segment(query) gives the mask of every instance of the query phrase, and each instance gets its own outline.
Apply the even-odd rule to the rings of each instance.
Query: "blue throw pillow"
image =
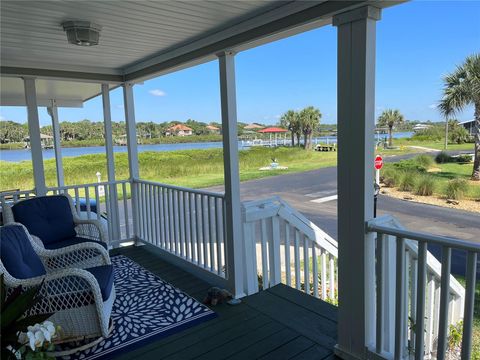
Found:
[[[44,244],[54,243],[77,236],[74,227],[75,227],[72,213],[68,199],[64,196],[58,195],[53,196],[47,196],[37,197],[19,202],[12,207],[15,222],[21,223],[28,229],[29,233],[40,238]]]
[[[47,274],[39,257],[34,250],[23,227],[19,225],[8,225],[0,228],[0,255],[2,263],[10,275],[18,279],[27,279]]]

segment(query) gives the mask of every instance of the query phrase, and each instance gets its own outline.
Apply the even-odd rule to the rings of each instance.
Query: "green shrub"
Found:
[[[433,193],[435,189],[436,185],[435,179],[430,175],[424,175],[419,178],[419,179],[416,184],[415,188],[415,192],[417,195],[424,196],[431,196]]]
[[[428,128],[418,132],[413,135],[414,140],[425,141],[438,141],[444,139],[445,133],[444,127],[436,125],[436,126],[432,125],[432,126]]]
[[[454,158],[457,161],[455,162],[462,163],[470,163],[472,161],[472,157],[469,155],[460,155]]]
[[[446,194],[447,198],[456,200],[461,199],[465,196],[465,194],[468,190],[468,182],[464,179],[457,178],[451,180],[447,182],[446,190]]]
[[[393,164],[394,168],[401,171],[410,172],[425,172],[427,169],[416,161],[416,158],[406,160],[402,160],[398,162]]]
[[[453,162],[453,158],[445,152],[443,151],[442,151],[436,155],[435,160],[436,163],[441,164],[446,163]]]
[[[395,187],[398,182],[401,175],[399,171],[395,170],[394,168],[388,167],[381,171],[380,176],[380,180],[385,186],[390,187]]]
[[[415,157],[414,160],[419,166],[424,168],[428,170],[430,168],[433,166],[434,162],[433,158],[431,156],[424,154],[422,154]]]
[[[417,180],[418,175],[414,172],[410,171],[406,171],[399,177],[398,187],[400,191],[413,191],[415,188]]]

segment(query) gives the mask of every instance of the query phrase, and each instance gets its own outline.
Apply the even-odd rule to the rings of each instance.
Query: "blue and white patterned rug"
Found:
[[[124,353],[145,345],[150,342],[170,335],[216,317],[216,313],[142,267],[128,258],[120,255],[111,258],[114,269],[114,281],[116,292],[116,299],[113,306],[112,315],[114,323],[114,329],[109,337],[93,347],[70,356],[64,359],[109,359],[120,352]]]

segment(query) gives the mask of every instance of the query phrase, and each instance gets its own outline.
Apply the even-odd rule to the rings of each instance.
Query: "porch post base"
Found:
[[[339,344],[336,344],[334,347],[334,351],[335,355],[345,360],[362,360],[366,359],[366,356],[359,356],[358,354],[354,354],[344,349],[343,350]]]

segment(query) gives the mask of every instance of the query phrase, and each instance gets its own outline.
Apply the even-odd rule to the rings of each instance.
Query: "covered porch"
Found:
[[[470,359],[478,245],[406,230],[394,218],[373,219],[373,182],[375,70],[375,24],[380,18],[381,8],[395,4],[391,2],[282,2],[216,3],[214,12],[211,2],[132,7],[132,3],[120,2],[116,7],[99,2],[91,2],[84,6],[46,1],[32,4],[7,2],[2,8],[2,20],[2,31],[7,39],[2,46],[1,79],[12,86],[2,87],[2,105],[25,105],[27,110],[35,188],[1,194],[2,205],[26,198],[68,192],[73,198],[80,217],[101,219],[107,228],[111,255],[123,254],[200,300],[211,285],[227,289],[244,303],[236,307],[218,306],[219,318],[151,344],[124,356],[129,359],[141,356],[178,358],[221,357],[252,358],[256,357],[321,359],[336,356],[346,359],[386,358],[445,358],[449,326],[463,319],[462,359]],[[338,28],[338,243],[281,199],[274,198],[242,203],[240,195],[235,76],[235,53],[246,49],[331,23]],[[147,79],[213,60],[218,61],[220,84],[225,193],[219,193],[148,181],[140,178],[133,88]],[[58,106],[80,106],[93,96],[102,96],[108,180],[90,184],[65,184],[61,153]],[[93,19],[105,27],[105,48],[85,53],[51,30],[66,17]],[[113,147],[110,90],[122,87],[124,101],[129,169],[129,180],[116,180]],[[57,186],[46,186],[38,112],[38,106],[48,106],[54,131]],[[467,276],[465,289],[450,273],[452,248],[467,252]],[[15,27],[21,23],[35,24],[46,33],[41,47],[21,41],[24,34]],[[200,342],[208,331],[210,348],[199,354],[199,347],[185,345],[193,338]],[[443,247],[442,264],[428,253],[426,247],[431,242]],[[140,45],[126,35],[138,33],[145,34]],[[37,55],[36,61],[25,59],[24,51]],[[165,34],[164,42],[158,43],[158,33]],[[60,47],[62,52],[53,57],[52,50]],[[128,31],[120,29],[118,22],[124,22]],[[143,17],[149,18],[149,27],[144,26]],[[411,318],[416,323],[415,332],[410,325]],[[194,28],[189,23],[194,20],[199,23]],[[41,11],[44,17],[33,16]]]

